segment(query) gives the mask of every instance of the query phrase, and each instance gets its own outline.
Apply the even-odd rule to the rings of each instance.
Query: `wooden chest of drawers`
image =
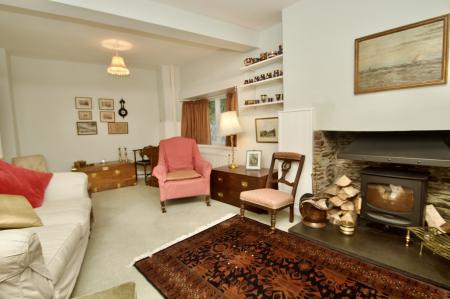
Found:
[[[261,188],[265,188],[265,186],[269,169],[253,170],[246,170],[244,165],[232,170],[226,166],[222,167],[214,168],[211,173],[211,198],[229,204],[240,207],[240,192],[250,190]],[[257,208],[249,207],[246,209],[261,213],[265,213],[265,211]],[[277,172],[274,173],[274,178],[277,178]],[[272,187],[277,188],[276,184]]]
[[[97,192],[110,189],[120,188],[122,187],[136,185],[135,168],[134,163],[118,162],[108,162],[104,163],[98,163],[78,169],[78,171],[86,173],[88,176],[89,188],[90,192]]]

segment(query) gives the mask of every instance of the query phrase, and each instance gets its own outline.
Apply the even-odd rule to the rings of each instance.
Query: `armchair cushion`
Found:
[[[35,171],[15,166],[0,160],[0,194],[22,195],[25,196],[32,206],[34,208],[41,206],[44,198],[44,194],[47,187],[53,174],[49,173]]]
[[[181,180],[192,179],[201,177],[201,175],[194,170],[175,170],[177,171],[172,171],[167,174],[166,182],[167,181],[176,181]]]

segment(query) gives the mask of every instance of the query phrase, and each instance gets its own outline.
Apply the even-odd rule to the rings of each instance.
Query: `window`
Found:
[[[226,140],[225,136],[218,136],[219,125],[220,113],[227,111],[226,104],[226,95],[219,95],[221,96],[214,97],[209,99],[209,112],[210,124],[211,140],[211,144],[216,145],[226,145]]]

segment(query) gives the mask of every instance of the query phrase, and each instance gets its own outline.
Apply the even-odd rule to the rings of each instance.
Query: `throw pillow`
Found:
[[[33,209],[31,205],[25,197],[18,195],[8,195],[0,194],[0,229],[15,229],[38,226],[43,226],[42,222]]]
[[[167,175],[166,181],[171,181],[184,180],[198,178],[202,176],[194,170],[177,170],[175,171],[170,171]]]
[[[44,197],[45,191],[52,177],[52,173],[39,172],[15,166],[1,160],[0,161],[0,194],[23,195],[29,201],[33,208],[40,207],[42,204]]]

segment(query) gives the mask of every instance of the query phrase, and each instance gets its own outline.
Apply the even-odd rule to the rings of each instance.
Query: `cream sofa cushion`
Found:
[[[42,226],[42,223],[40,219],[33,209],[31,205],[27,199],[23,196],[19,195],[12,195],[0,194],[0,229],[24,228],[29,227]]]
[[[29,156],[22,156],[16,157],[12,159],[12,163],[17,166],[37,171],[45,172],[49,172],[48,171],[46,160],[44,156],[42,155],[31,155]]]

